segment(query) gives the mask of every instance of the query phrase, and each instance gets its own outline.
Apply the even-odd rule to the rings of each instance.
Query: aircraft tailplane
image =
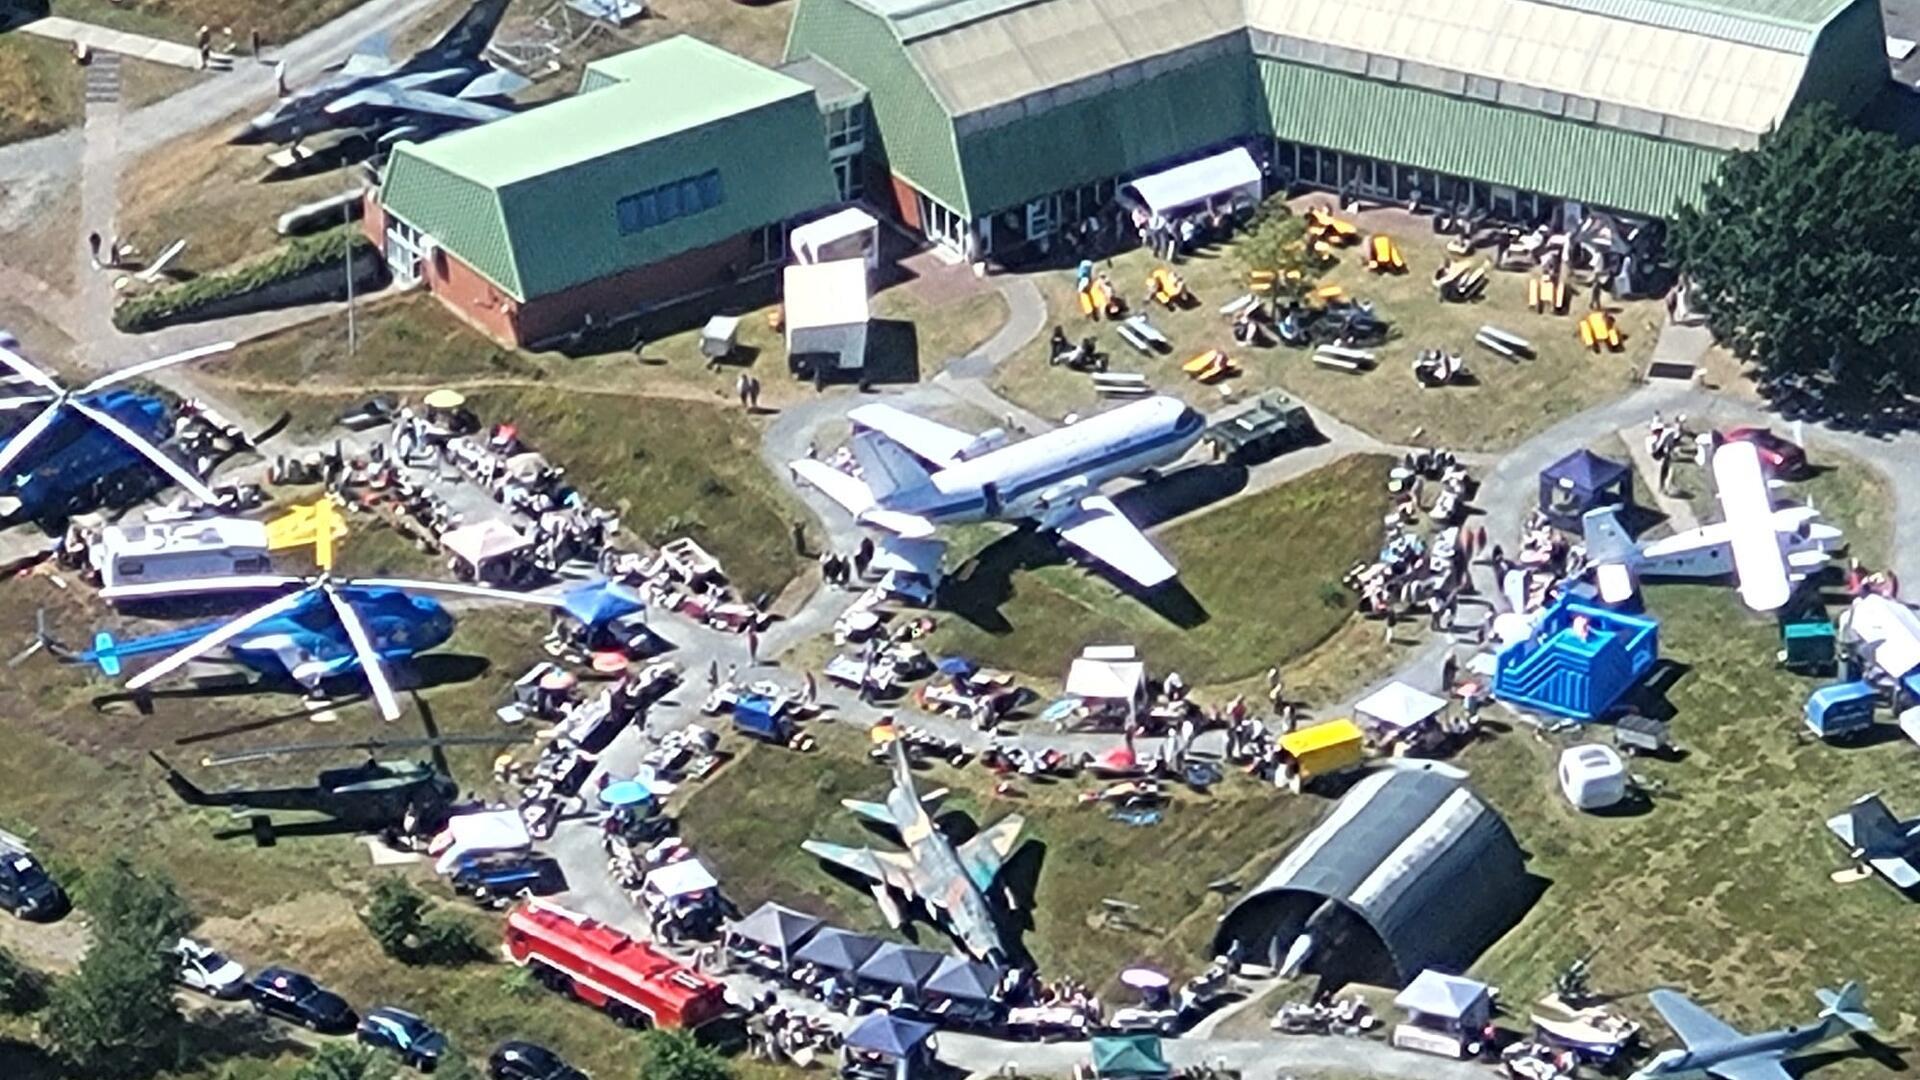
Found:
[[[1617,505],[1594,508],[1582,515],[1583,537],[1589,564],[1621,562],[1629,562],[1636,549],[1633,539],[1619,520]]]
[[[222,800],[216,799],[193,783],[156,752],[149,751],[149,758],[165,771],[167,784],[183,802],[197,806],[207,806],[224,805]]]
[[[882,502],[895,493],[924,486],[931,482],[931,475],[915,457],[900,445],[877,431],[863,431],[853,437],[852,450],[861,468],[862,476],[877,500]]]
[[[473,4],[432,46],[429,53],[439,59],[476,60],[488,46],[506,10],[509,0],[476,0]]]
[[[1837,1020],[1855,1032],[1872,1032],[1876,1026],[1871,1016],[1865,1011],[1863,989],[1856,981],[1848,981],[1838,990],[1821,989],[1815,992],[1823,1007],[1820,1016],[1823,1021]]]

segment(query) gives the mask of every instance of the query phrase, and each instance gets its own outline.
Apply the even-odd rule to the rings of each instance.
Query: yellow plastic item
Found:
[[[1405,269],[1404,259],[1391,238],[1385,234],[1374,234],[1369,240],[1369,269],[1375,272],[1400,271]]]
[[[1182,370],[1197,381],[1208,383],[1231,374],[1235,367],[1225,353],[1220,350],[1215,349],[1206,351],[1193,357],[1182,365]]]
[[[1361,762],[1365,756],[1365,740],[1363,732],[1351,719],[1341,718],[1294,731],[1280,736],[1279,748],[1297,762],[1303,779],[1328,774]]]
[[[337,502],[329,495],[311,504],[292,506],[286,514],[267,523],[267,541],[270,552],[305,546],[313,546],[315,564],[323,569],[329,569],[333,561],[335,542],[348,536],[348,529]]]

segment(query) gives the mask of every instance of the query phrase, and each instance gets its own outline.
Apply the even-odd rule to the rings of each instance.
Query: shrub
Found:
[[[213,303],[242,295],[299,275],[321,265],[346,259],[349,253],[372,249],[372,245],[356,227],[345,226],[313,236],[297,239],[285,245],[269,258],[230,270],[202,276],[184,284],[139,295],[119,304],[113,315],[115,326],[125,332],[143,332],[167,325]]]
[[[0,948],[0,1015],[20,1015],[36,1011],[46,1003],[47,987],[45,978],[40,972],[23,964],[11,951]]]
[[[403,878],[388,876],[377,883],[361,916],[364,925],[386,955],[405,961],[409,960],[411,945],[423,927],[426,898]]]
[[[473,925],[461,915],[450,912],[439,912],[426,916],[417,932],[416,955],[421,962],[451,966],[472,962],[484,958],[486,952]]]

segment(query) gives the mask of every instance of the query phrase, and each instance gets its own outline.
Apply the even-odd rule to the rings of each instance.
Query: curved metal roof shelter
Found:
[[[1338,984],[1353,980],[1401,987],[1427,967],[1462,970],[1518,920],[1538,893],[1537,882],[1525,871],[1523,854],[1504,820],[1461,782],[1435,772],[1386,768],[1366,776],[1342,798],[1325,820],[1300,841],[1262,881],[1227,911],[1216,934],[1217,953],[1238,942],[1245,956],[1266,958],[1278,967],[1290,952],[1305,956],[1304,967]],[[1303,934],[1312,940],[1310,948],[1299,945]]]

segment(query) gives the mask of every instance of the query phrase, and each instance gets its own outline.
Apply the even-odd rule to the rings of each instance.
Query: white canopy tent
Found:
[[[866,263],[858,258],[790,266],[784,271],[784,295],[786,346],[790,357],[805,355],[833,355],[836,367],[843,370],[860,368],[864,364],[870,311]]]
[[[1258,166],[1246,148],[1236,148],[1133,180],[1122,187],[1122,193],[1134,199],[1152,213],[1167,218],[1221,197],[1232,203],[1242,197],[1256,205],[1261,198],[1262,176]]]
[[[804,264],[814,264],[851,259],[861,259],[869,269],[877,269],[879,258],[879,222],[871,215],[856,207],[850,207],[790,230],[790,243],[795,259]]]
[[[1869,593],[1855,600],[1841,618],[1841,632],[1859,640],[1862,655],[1892,678],[1901,679],[1920,665],[1920,617],[1910,608],[1896,600]]]
[[[652,870],[647,874],[643,889],[668,899],[675,899],[709,891],[718,888],[719,882],[698,858],[690,858]]]
[[[1145,700],[1147,677],[1145,664],[1139,660],[1131,646],[1105,647],[1092,646],[1085,649],[1082,656],[1072,661],[1065,683],[1066,694],[1085,700],[1104,700],[1136,703]]]
[[[477,574],[486,563],[514,554],[531,546],[532,541],[521,533],[498,520],[489,519],[451,530],[442,537],[442,546],[449,552],[469,564]]]
[[[455,870],[462,859],[470,855],[530,851],[532,840],[524,821],[517,810],[508,809],[458,815],[449,819],[446,827],[432,839],[429,845],[429,853],[437,856],[435,867],[436,872],[445,875]]]
[[[1442,1021],[1449,1025],[1471,1029],[1483,1025],[1491,1015],[1491,1002],[1488,985],[1475,980],[1428,969],[1421,972],[1394,1000],[1395,1006],[1420,1016]]]
[[[1444,699],[1417,689],[1403,682],[1395,681],[1359,702],[1354,710],[1360,718],[1396,732],[1415,726],[1439,713],[1447,705]]]

